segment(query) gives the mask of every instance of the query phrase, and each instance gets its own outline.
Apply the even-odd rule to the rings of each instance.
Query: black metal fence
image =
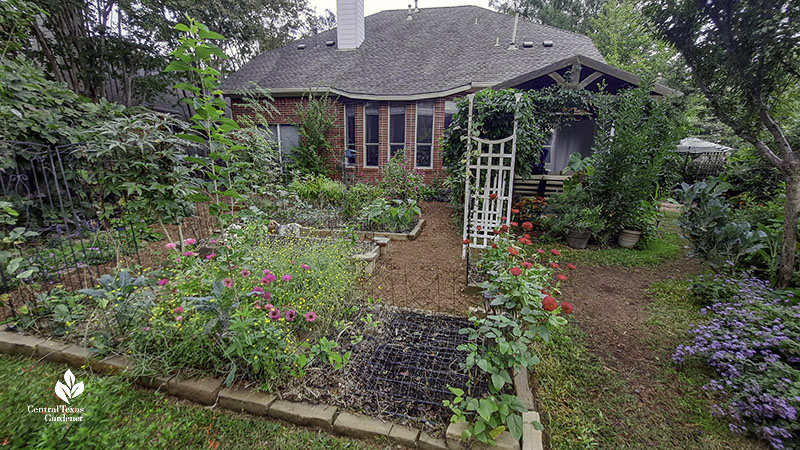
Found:
[[[102,217],[93,204],[90,190],[86,188],[85,176],[86,170],[75,156],[81,144],[59,145],[0,141],[0,225],[0,290],[6,309],[2,314],[16,315],[15,307],[59,285],[69,290],[84,288],[94,284],[95,279],[108,271],[108,267],[124,261],[129,264],[141,264],[139,252],[145,233],[151,233],[145,224],[129,220],[121,215]]]

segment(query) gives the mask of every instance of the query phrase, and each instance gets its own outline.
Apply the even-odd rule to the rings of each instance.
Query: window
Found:
[[[355,104],[347,104],[345,107],[345,165],[356,165],[356,159],[355,120]]]
[[[365,103],[365,124],[364,128],[365,154],[365,167],[377,167],[379,164],[379,112],[378,103],[374,102]]]
[[[390,108],[389,131],[389,147],[390,157],[393,157],[397,151],[402,151],[405,147],[405,130],[406,132],[405,115],[406,106],[405,102],[390,102]]]
[[[274,125],[269,125],[270,139],[277,143],[280,150],[279,160],[282,168],[293,162],[293,149],[298,146],[300,142],[300,138],[295,125],[285,124],[272,124]]]
[[[453,101],[446,101],[444,111],[444,128],[446,131],[451,124],[453,119],[453,115],[458,111],[457,103]]]
[[[547,172],[552,171],[553,163],[553,153],[556,135],[555,130],[552,130],[550,136],[546,142],[542,146],[542,163],[544,163],[544,167]]]
[[[432,168],[433,133],[434,105],[432,101],[417,102],[417,110],[415,165],[417,168]]]

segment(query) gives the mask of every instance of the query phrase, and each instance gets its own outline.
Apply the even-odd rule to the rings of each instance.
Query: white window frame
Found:
[[[404,126],[403,141],[402,143],[392,142],[391,139],[392,133],[391,135],[392,103],[403,103],[403,119],[404,125],[406,125],[407,117],[407,102],[396,102],[390,101],[388,106],[387,129],[388,151],[388,159],[391,159],[393,157],[392,152],[392,145],[401,145],[403,146],[402,150],[404,151],[406,147],[407,126]],[[404,157],[405,160],[405,154]]]
[[[430,170],[434,168],[434,159],[435,125],[436,114],[435,116],[436,106],[435,101],[417,101],[415,109],[414,138],[414,165],[415,169]],[[417,166],[417,157],[419,146],[420,144],[424,145],[428,145],[427,143],[419,143],[417,139],[419,110],[420,112],[419,103],[428,102],[433,105],[431,125],[430,160],[430,166]]]
[[[551,129],[551,137],[549,145],[545,144],[542,145],[542,148],[548,148],[549,150],[547,157],[549,159],[545,161],[544,168],[548,173],[552,171],[554,150],[556,142],[557,135],[557,131],[555,129]]]
[[[345,104],[343,108],[344,124],[344,150],[343,155],[344,163],[345,167],[349,167],[351,168],[357,166],[357,153],[355,154],[356,161],[352,163],[349,162],[347,157],[348,143],[348,134],[347,127],[348,129],[347,116],[347,107],[352,106],[354,110],[354,117],[356,112],[356,104]],[[354,149],[357,151],[357,147],[354,143]],[[355,134],[355,128],[352,133]],[[357,141],[354,138],[353,142]]]
[[[363,167],[372,169],[380,167],[380,106],[379,102],[375,101],[376,102],[367,102],[363,103],[362,127],[363,143]],[[366,140],[367,134],[366,126],[367,122],[366,120],[367,116],[367,104],[373,103],[377,106],[378,110],[378,143],[369,145],[377,145],[378,153],[378,165],[367,165],[367,147],[368,145]]]

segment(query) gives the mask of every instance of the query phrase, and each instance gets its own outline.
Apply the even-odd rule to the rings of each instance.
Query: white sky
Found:
[[[370,15],[384,10],[407,9],[409,3],[413,5],[413,0],[365,0],[365,15]],[[488,0],[418,0],[418,5],[420,9],[427,7],[448,6],[473,5],[488,7]],[[336,13],[336,0],[309,0],[309,4],[316,9],[318,14],[322,14],[327,8]]]

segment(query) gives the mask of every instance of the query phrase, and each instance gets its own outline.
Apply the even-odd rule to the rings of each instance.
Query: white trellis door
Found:
[[[469,239],[469,243],[464,244],[462,250],[462,258],[466,257],[468,248],[487,248],[496,237],[493,231],[504,224],[509,226],[515,164],[517,133],[517,115],[515,111],[513,135],[501,139],[491,140],[474,137],[472,131],[472,124],[474,100],[474,93],[469,98],[469,111],[467,133],[467,154],[465,185],[463,239]],[[521,94],[516,94],[516,107],[518,107]]]

